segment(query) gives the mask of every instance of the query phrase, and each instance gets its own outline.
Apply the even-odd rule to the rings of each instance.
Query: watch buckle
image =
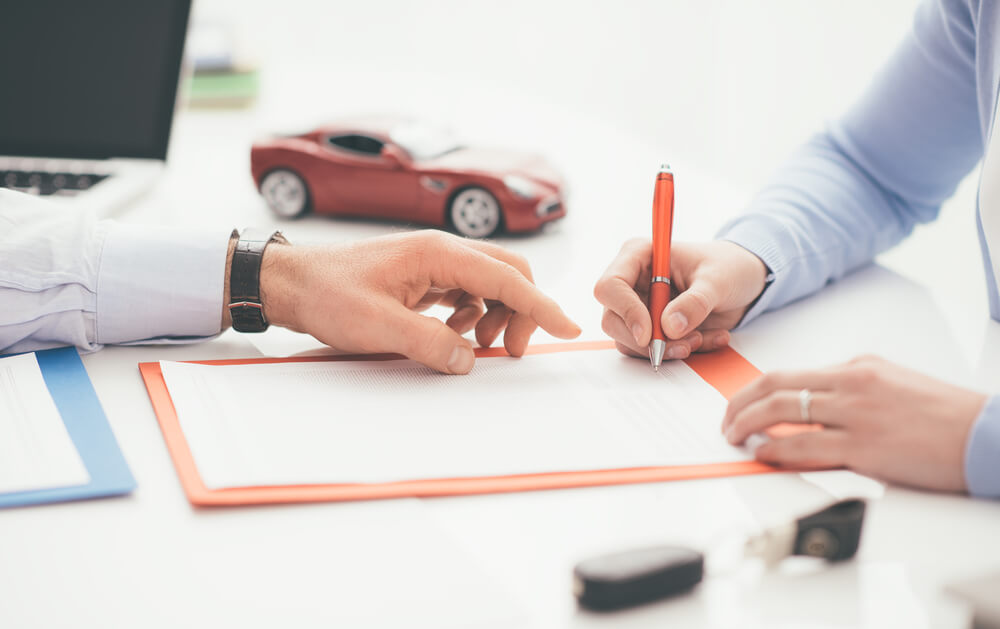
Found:
[[[245,307],[250,308],[254,308],[258,310],[262,311],[262,305],[261,303],[245,301],[240,301],[242,302],[230,303],[228,306],[229,310],[231,311],[237,308]]]

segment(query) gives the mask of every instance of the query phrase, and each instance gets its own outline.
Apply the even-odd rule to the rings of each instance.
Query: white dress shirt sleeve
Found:
[[[195,341],[214,336],[221,331],[225,265],[230,232],[165,227],[140,227],[104,220],[21,193],[0,189],[0,353],[28,351],[72,344],[83,350],[95,350],[106,344]]]

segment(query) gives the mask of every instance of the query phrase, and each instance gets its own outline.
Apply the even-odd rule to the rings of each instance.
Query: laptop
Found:
[[[107,214],[125,205],[152,187],[164,168],[176,100],[191,0],[157,0],[149,3],[132,0],[23,0],[4,4],[0,21],[0,174],[0,186],[50,198],[71,208]]]

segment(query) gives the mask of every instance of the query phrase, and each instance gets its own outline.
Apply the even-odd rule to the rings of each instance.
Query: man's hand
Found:
[[[668,340],[665,357],[669,359],[685,358],[693,351],[709,351],[725,346],[729,341],[728,330],[738,324],[749,306],[761,293],[765,286],[767,268],[757,256],[736,244],[722,241],[696,244],[678,242],[672,247],[671,258],[672,300],[664,310],[661,321]],[[602,324],[604,331],[615,340],[620,352],[639,357],[648,357],[648,346],[653,331],[648,305],[648,295],[651,276],[652,248],[650,240],[636,239],[627,242],[595,286],[594,295],[605,308]]]
[[[797,467],[846,467],[861,473],[899,483],[936,490],[965,491],[964,454],[969,432],[987,400],[987,396],[942,382],[876,357],[861,357],[843,365],[824,370],[766,374],[735,395],[730,402],[721,428],[732,444],[741,444],[751,435],[781,422],[802,423],[799,392],[807,388],[813,394],[808,416],[825,428],[771,440],[757,448],[756,458],[767,463]]]
[[[475,360],[471,344],[460,335],[475,328],[478,343],[488,347],[503,330],[505,349],[515,357],[523,354],[533,331],[540,326],[558,338],[575,338],[581,329],[564,314],[557,304],[534,286],[529,266],[522,256],[485,242],[464,239],[438,231],[428,230],[371,239],[338,246],[268,246],[262,262],[261,291],[265,317],[273,324],[308,333],[338,350],[360,353],[397,352],[440,371],[459,374],[470,372]],[[438,303],[455,309],[446,322],[417,313]]]

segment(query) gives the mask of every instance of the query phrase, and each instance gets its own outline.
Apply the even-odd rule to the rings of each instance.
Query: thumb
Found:
[[[719,302],[718,291],[712,283],[702,279],[695,279],[689,288],[681,293],[672,300],[663,311],[661,318],[661,324],[667,337],[674,340],[681,339],[702,324]]]
[[[413,312],[399,305],[387,319],[383,328],[383,338],[390,349],[443,373],[460,374],[468,373],[473,367],[475,359],[471,343],[438,319]]]

